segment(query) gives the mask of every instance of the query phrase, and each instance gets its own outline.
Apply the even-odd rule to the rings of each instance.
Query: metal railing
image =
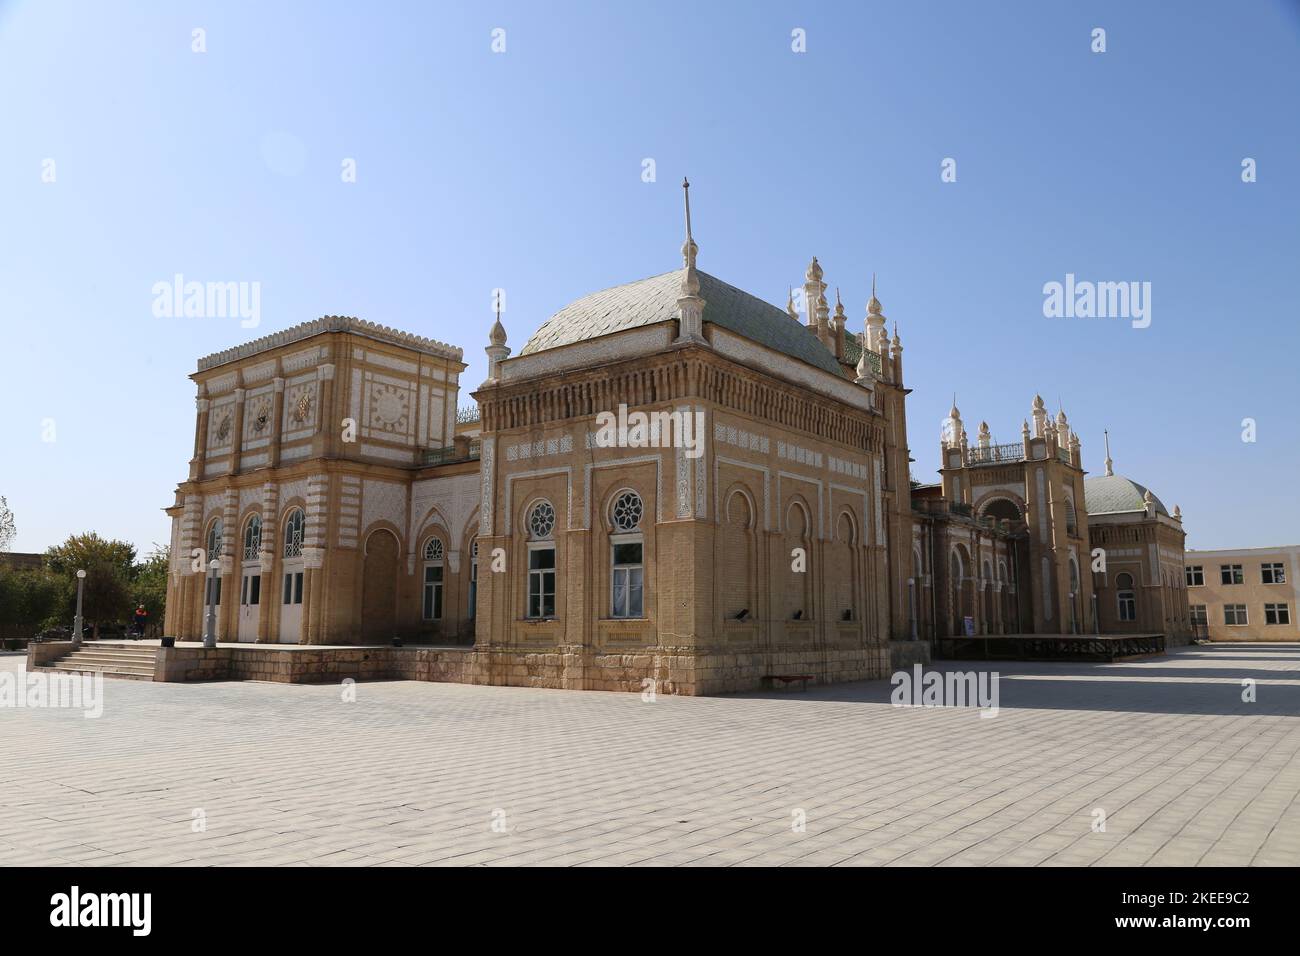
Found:
[[[448,445],[439,449],[424,449],[420,454],[420,464],[449,464],[453,462],[476,462],[481,453],[482,443],[475,438],[469,445],[468,454],[460,454],[455,445]]]
[[[478,405],[461,408],[457,411],[457,424],[464,424],[478,422],[481,420],[481,412]]]
[[[967,464],[999,463],[1004,462],[1017,462],[1025,460],[1024,447],[1022,442],[1001,444],[984,447],[977,446],[968,449]]]

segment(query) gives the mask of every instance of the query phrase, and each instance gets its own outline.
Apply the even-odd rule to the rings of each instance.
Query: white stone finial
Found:
[[[706,343],[703,333],[703,312],[706,302],[699,294],[701,286],[696,268],[697,244],[693,240],[689,200],[689,181],[684,178],[683,183],[686,234],[682,249],[684,266],[678,301],[679,331],[678,342]]]
[[[1114,476],[1113,463],[1110,452],[1108,430],[1104,430],[1105,452],[1105,476]]]
[[[882,306],[876,295],[876,275],[873,271],[872,288],[872,294],[868,304],[868,314],[873,316],[878,315],[883,315]]]
[[[693,238],[692,231],[689,198],[689,181],[684,178],[683,183],[686,234],[682,247],[684,270],[682,282],[682,294],[686,296],[693,296],[698,294],[700,286],[696,268],[698,247]]]

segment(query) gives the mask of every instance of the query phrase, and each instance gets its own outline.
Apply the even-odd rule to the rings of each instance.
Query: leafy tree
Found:
[[[7,551],[16,537],[16,527],[14,517],[5,497],[0,496],[0,551]]]
[[[157,632],[161,627],[164,619],[170,558],[170,547],[155,544],[154,549],[143,562],[134,565],[131,592],[132,609],[138,605],[143,605],[148,613],[149,630]]]
[[[6,641],[11,638],[28,639],[45,628],[68,622],[63,619],[69,596],[69,586],[66,580],[43,569],[17,568],[0,564],[0,634]]]
[[[101,624],[125,621],[131,611],[131,587],[134,576],[135,548],[127,542],[105,539],[93,532],[70,536],[62,545],[52,546],[46,553],[46,564],[51,573],[69,582],[71,586],[67,611],[69,618],[75,613],[76,571],[81,568],[87,572],[84,585],[83,616],[93,627],[93,635],[97,637]]]

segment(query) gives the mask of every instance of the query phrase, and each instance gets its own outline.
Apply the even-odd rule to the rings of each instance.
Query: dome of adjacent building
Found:
[[[1126,477],[1118,475],[1088,477],[1084,483],[1086,512],[1090,515],[1142,512],[1146,511],[1145,496],[1150,493],[1154,502],[1157,514],[1168,515],[1166,508],[1157,496],[1144,486]]]
[[[680,320],[681,269],[596,292],[570,303],[541,325],[519,353],[527,355],[669,320]],[[837,376],[841,374],[837,358],[814,336],[809,335],[805,327],[781,309],[698,269],[699,294],[705,301],[703,320]]]

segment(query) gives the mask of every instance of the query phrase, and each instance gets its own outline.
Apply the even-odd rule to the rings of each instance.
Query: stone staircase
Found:
[[[95,673],[99,672],[105,675],[130,679],[154,680],[155,665],[159,648],[151,645],[112,645],[84,642],[81,647],[50,662],[43,669],[71,672]]]

